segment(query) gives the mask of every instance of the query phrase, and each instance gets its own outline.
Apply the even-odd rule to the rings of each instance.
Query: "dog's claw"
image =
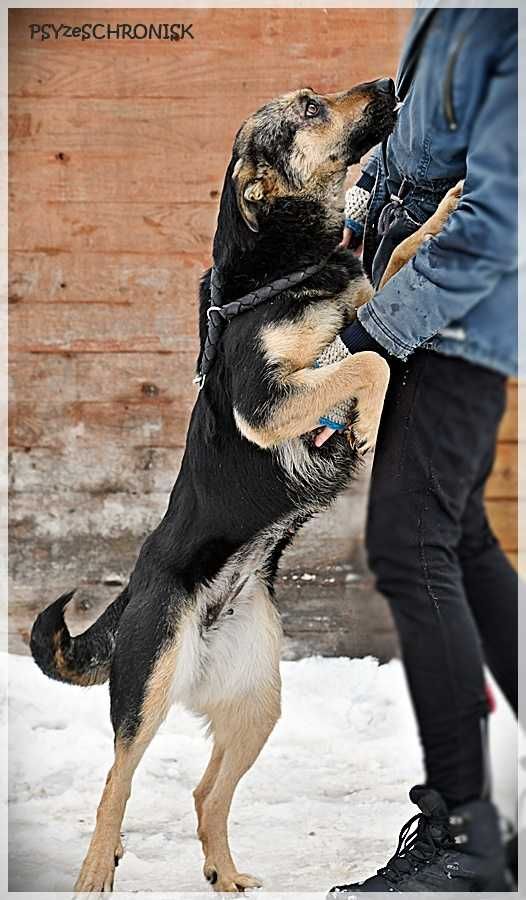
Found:
[[[248,874],[233,872],[228,872],[223,875],[219,874],[216,869],[206,869],[204,871],[205,878],[214,888],[215,892],[226,893],[230,893],[243,892],[249,889],[262,887],[262,882],[258,879]]]
[[[213,871],[207,872],[205,870],[205,877],[208,882],[213,885],[217,882],[218,877],[217,872],[216,870],[211,870]]]
[[[255,888],[262,888],[262,882],[254,877],[246,874],[240,874],[235,876],[235,882],[238,888],[242,891],[246,889]]]

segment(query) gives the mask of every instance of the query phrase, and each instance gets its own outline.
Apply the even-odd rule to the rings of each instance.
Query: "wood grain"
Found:
[[[139,304],[147,309],[152,302],[170,305],[176,304],[196,310],[200,278],[209,264],[209,251],[203,249],[203,253],[192,256],[132,254],[84,253],[54,253],[23,251],[11,251],[9,274],[9,300],[11,304],[24,302],[77,304],[98,303],[122,305]]]
[[[90,499],[88,495],[96,495],[99,503],[102,496],[128,493],[137,499],[137,508],[141,508],[142,496],[152,493],[167,497],[177,476],[183,453],[181,448],[119,446],[113,443],[85,446],[78,441],[74,454],[67,447],[21,448],[14,446],[10,452],[10,489],[16,496],[31,495],[30,503],[36,504],[42,496],[52,494],[55,507],[58,512],[67,505],[72,494],[83,495],[79,503],[80,508]],[[27,515],[25,506],[23,515]],[[145,522],[143,534],[147,526]]]
[[[13,352],[10,367],[11,394],[13,403],[26,402],[38,405],[57,400],[65,404],[79,401],[128,403],[141,401],[146,403],[171,402],[186,405],[193,404],[197,393],[195,386],[192,382],[196,356],[194,351],[179,351],[175,353],[113,353],[109,356],[105,353],[49,353]],[[110,361],[112,370],[105,369]]]
[[[209,247],[215,227],[217,209],[214,203],[191,204],[167,202],[160,204],[146,200],[137,203],[65,202],[53,199],[44,204],[28,204],[24,196],[12,200],[9,208],[11,217],[10,246],[12,250],[39,251],[57,256],[63,252],[116,254],[127,253],[151,254],[156,257],[185,253],[202,254],[204,247]]]
[[[511,379],[508,384],[507,395],[507,405],[499,431],[499,441],[506,442],[516,442],[519,438],[518,396],[518,384],[515,379]],[[526,436],[521,433],[520,439],[525,440]]]
[[[154,402],[132,401],[128,403],[79,401],[71,404],[52,402],[37,404],[30,402],[20,402],[13,407],[10,418],[10,446],[15,447],[69,448],[70,453],[75,453],[78,446],[96,447],[102,444],[138,447],[170,447],[181,448],[184,444],[190,409],[178,404],[158,400]]]
[[[66,307],[61,303],[46,303],[44,316],[40,304],[17,304],[10,309],[10,345],[12,352],[55,352],[59,351],[78,352],[157,352],[193,351],[197,353],[198,345],[196,337],[197,315],[195,304],[177,303],[176,297],[172,304],[160,303],[156,301],[136,305],[100,303],[95,305],[81,304]]]

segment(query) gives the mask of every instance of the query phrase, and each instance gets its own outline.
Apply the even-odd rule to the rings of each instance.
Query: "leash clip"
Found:
[[[406,192],[406,188],[409,180],[405,177],[403,177],[399,187],[397,193],[390,193],[390,200],[402,206],[403,205],[404,197]]]
[[[192,383],[198,385],[199,391],[202,389],[205,383],[206,378],[206,374],[204,373],[199,373],[192,379]]]
[[[222,307],[214,305],[213,305],[208,308],[206,313],[208,322],[210,322],[210,316],[211,312],[216,311],[218,311],[222,316],[224,319],[224,315],[222,311]]]

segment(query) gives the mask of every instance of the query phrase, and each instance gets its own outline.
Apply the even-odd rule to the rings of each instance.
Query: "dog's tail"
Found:
[[[80,635],[72,638],[64,619],[64,610],[76,591],[64,594],[42,612],[35,621],[31,632],[30,647],[33,658],[41,670],[49,677],[62,682],[84,686],[104,683],[108,678],[120,618],[130,599],[127,586],[118,597],[106,609],[93,625]]]

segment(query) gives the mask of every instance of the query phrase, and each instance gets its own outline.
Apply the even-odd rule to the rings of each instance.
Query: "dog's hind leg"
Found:
[[[229,849],[227,820],[236,785],[256,760],[280,715],[280,683],[279,662],[282,631],[279,615],[271,599],[267,586],[253,575],[232,601],[226,616],[217,619],[208,634],[204,636],[206,647],[206,676],[195,696],[198,711],[207,716],[214,744],[209,764],[194,794],[198,823],[198,833],[205,857],[204,874],[216,891],[235,892],[260,885],[258,880],[237,870]]]
[[[199,784],[195,789],[193,793],[198,823],[198,834],[201,834],[201,823],[203,807],[204,802],[208,796],[216,781],[224,754],[224,747],[214,739],[214,743],[212,753],[207,767]],[[207,850],[203,847],[205,854]]]
[[[278,610],[272,600],[267,582],[259,568],[265,555],[270,553],[269,540],[254,540],[252,557],[248,545],[238,564],[242,571],[238,572],[239,589],[224,596],[223,582],[205,586],[196,599],[196,608],[187,607],[187,614],[179,630],[178,656],[173,685],[173,696],[196,713],[207,718],[214,745],[208,766],[194,794],[199,833],[205,858],[204,875],[217,891],[235,892],[260,884],[253,876],[239,873],[233,861],[228,844],[227,819],[236,786],[257,758],[280,715],[280,679],[279,666],[282,631]]]
[[[123,629],[118,638],[110,681],[112,705],[112,718],[115,734],[115,758],[107,780],[97,812],[95,829],[75,887],[76,893],[112,891],[115,867],[123,853],[120,832],[127,801],[130,795],[133,775],[144,753],[166,715],[170,705],[170,686],[175,667],[176,641],[166,642],[162,647],[148,646],[139,634],[141,656],[138,650],[132,632]]]
[[[236,787],[242,777],[253,765],[280,715],[279,675],[276,671],[276,680],[259,691],[216,708],[213,712],[211,722],[215,743],[210,763],[203,779],[197,790],[196,805],[199,820],[198,833],[205,855],[204,874],[216,891],[231,892],[242,891],[247,888],[260,886],[258,879],[238,872],[231,856],[228,839],[227,819]]]
[[[117,738],[115,745],[115,759],[108,775],[100,803],[97,811],[96,826],[87,854],[75,885],[76,893],[112,891],[115,867],[123,853],[120,830],[127,801],[130,794],[132,777],[147,745],[138,741],[129,746]]]

